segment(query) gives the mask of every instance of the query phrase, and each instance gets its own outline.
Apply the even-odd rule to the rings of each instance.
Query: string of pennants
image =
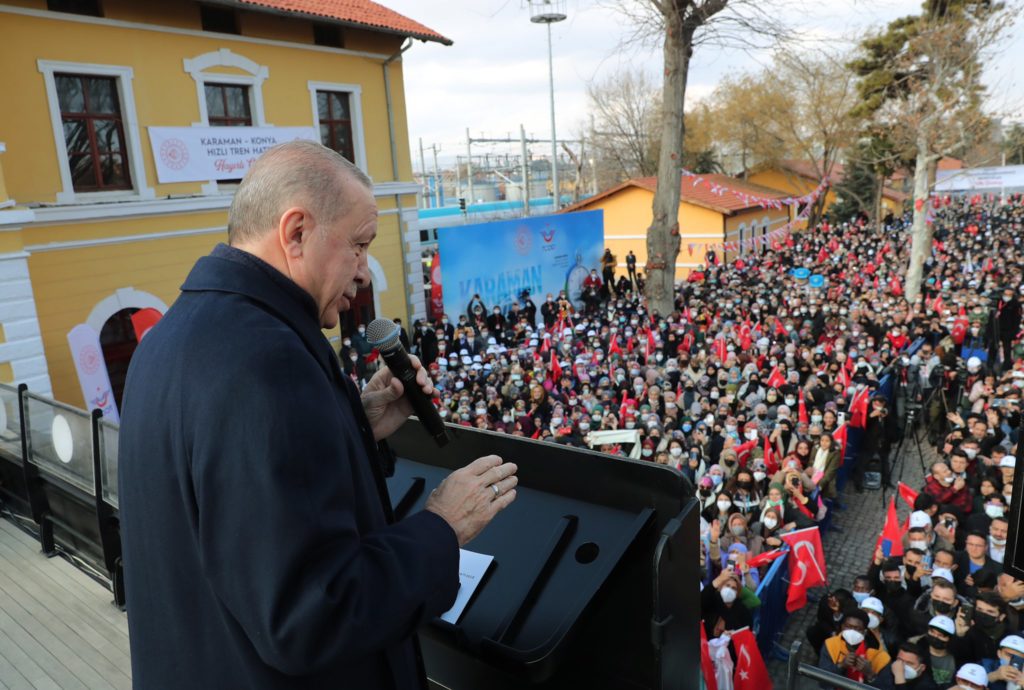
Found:
[[[808,216],[801,214],[784,225],[763,234],[748,239],[724,242],[704,243],[705,242],[687,244],[688,253],[692,257],[696,246],[703,246],[705,251],[716,250],[723,250],[728,252],[751,251],[770,245],[772,249],[777,249],[780,242],[788,242],[792,230],[796,224],[806,221]]]
[[[803,196],[778,198],[766,197],[739,191],[705,178],[697,173],[683,169],[682,176],[690,181],[692,186],[702,186],[718,196],[722,196],[727,192],[741,199],[745,203],[751,206],[755,205],[778,210],[786,206],[794,206],[813,203],[829,187],[827,179],[822,179],[815,189]]]

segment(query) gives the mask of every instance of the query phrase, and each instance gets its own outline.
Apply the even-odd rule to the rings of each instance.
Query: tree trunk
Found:
[[[685,30],[677,20],[666,27],[664,50],[663,118],[656,190],[652,206],[653,219],[647,233],[646,295],[648,309],[664,316],[673,311],[675,291],[675,266],[680,247],[679,226],[678,222],[681,190],[681,172],[684,131],[684,108],[689,62],[692,52],[692,29]]]
[[[929,190],[929,170],[935,157],[929,152],[927,133],[924,127],[918,129],[917,140],[917,152],[913,184],[913,201],[914,207],[912,227],[912,244],[905,282],[905,295],[908,302],[915,303],[920,295],[924,264],[931,254],[933,232],[932,227],[926,220],[930,211]]]
[[[883,188],[884,182],[880,176],[876,176],[874,188],[874,194],[873,205],[871,214],[872,216],[871,220],[873,225],[880,228],[882,223],[883,215],[882,201],[883,195]]]

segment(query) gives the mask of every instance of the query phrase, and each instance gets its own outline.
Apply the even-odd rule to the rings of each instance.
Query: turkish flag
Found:
[[[775,322],[775,332],[777,335],[784,336],[786,335],[786,330],[781,320],[776,317]]]
[[[617,353],[621,356],[622,352],[621,348],[619,345],[617,336],[613,335],[610,338],[609,349],[608,351],[609,355]]]
[[[756,638],[749,628],[743,628],[733,634],[731,638],[736,659],[733,681],[734,690],[762,690],[773,687],[772,682],[758,647]]]
[[[789,577],[790,581],[786,606],[788,612],[792,612],[804,607],[807,603],[806,591],[811,587],[827,585],[827,574],[820,534],[818,527],[812,527],[781,535],[781,539],[790,547],[789,562]]]
[[[747,466],[749,455],[757,445],[757,439],[754,439],[735,446],[731,449],[736,452],[739,465],[744,468]]]
[[[855,393],[850,406],[850,425],[854,428],[865,428],[867,424],[868,412],[869,389],[866,388]]]
[[[839,444],[840,450],[840,465],[842,465],[847,442],[848,427],[845,421],[842,425],[841,423],[832,434],[833,440]]]
[[[162,315],[158,310],[151,308],[144,308],[132,314],[130,318],[134,329],[137,341],[141,341],[146,334],[160,319]]]
[[[724,338],[718,336],[714,342],[715,354],[721,362],[725,362],[727,354],[727,345]]]
[[[766,469],[766,474],[770,476],[774,475],[779,469],[771,443],[768,436],[765,435],[763,453],[763,459]]]
[[[434,320],[440,319],[444,311],[442,279],[440,263],[440,256],[439,252],[435,252],[432,257],[430,274],[431,286],[430,291],[431,291],[429,316]]]
[[[551,353],[550,367],[551,381],[556,382],[560,380],[562,375],[562,370],[556,358],[556,354],[553,350]]]
[[[776,365],[771,371],[766,381],[769,386],[775,388],[782,386],[785,382],[785,378]]]
[[[653,332],[649,326],[647,329],[647,337],[645,353],[645,359],[649,359],[654,352],[656,348],[656,343],[655,338]]]
[[[710,655],[705,627],[702,623],[700,626],[701,644],[701,667],[705,685],[708,690],[718,690],[717,679],[715,673],[715,667]]]
[[[803,423],[808,423],[808,416],[803,389],[799,389],[798,394],[798,422]]]
[[[899,523],[895,503],[895,497],[890,497],[890,501],[888,507],[886,520],[882,531],[877,541],[875,551],[880,545],[885,557],[898,557],[903,555],[902,539],[904,532]]]
[[[940,314],[944,306],[944,302],[941,294],[937,294],[931,306],[932,310]]]
[[[962,344],[965,338],[969,324],[964,307],[961,307],[959,314],[951,330],[951,337],[955,344],[958,346]]]
[[[750,568],[760,567],[770,563],[783,556],[786,552],[781,549],[773,549],[775,550],[766,551],[747,559],[746,563]]]
[[[899,482],[898,487],[898,492],[900,496],[907,504],[912,509],[919,493],[907,485],[902,482]]]

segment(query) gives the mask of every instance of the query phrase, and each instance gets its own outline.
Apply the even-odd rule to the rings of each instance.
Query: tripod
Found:
[[[896,397],[897,409],[904,411],[904,419],[902,431],[898,443],[892,453],[893,466],[889,474],[895,473],[895,465],[899,463],[899,469],[896,478],[896,486],[901,482],[906,465],[904,456],[907,438],[912,439],[924,474],[928,474],[917,423],[917,414],[926,405],[911,399],[915,397],[908,390],[909,386],[902,375],[897,375],[898,392]],[[887,499],[886,493],[892,484],[891,477],[889,482],[883,484],[882,497],[883,509],[886,505]]]

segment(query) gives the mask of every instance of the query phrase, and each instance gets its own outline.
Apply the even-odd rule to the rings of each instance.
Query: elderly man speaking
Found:
[[[229,215],[228,242],[198,261],[182,287],[182,294],[135,352],[126,384],[120,439],[120,508],[134,687],[139,688],[418,688],[426,685],[415,637],[417,625],[451,607],[459,586],[459,549],[515,499],[516,467],[495,456],[482,457],[450,475],[431,495],[423,512],[393,523],[379,444],[412,413],[399,382],[386,369],[378,372],[361,395],[342,371],[320,328],[334,328],[360,287],[370,284],[366,254],[376,234],[377,211],[369,178],[342,157],[318,144],[297,141],[274,147],[255,162],[237,190]],[[417,382],[428,395],[434,390],[417,360]]]

